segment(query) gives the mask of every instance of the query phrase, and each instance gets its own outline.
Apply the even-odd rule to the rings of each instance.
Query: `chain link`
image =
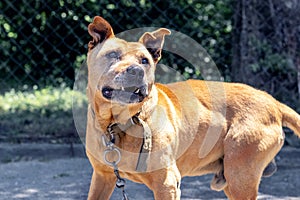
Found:
[[[119,149],[115,147],[115,146],[112,142],[107,140],[106,136],[102,135],[102,141],[103,145],[107,148],[103,153],[104,161],[107,165],[111,166],[114,168],[114,172],[116,176],[117,180],[116,183],[116,187],[122,190],[123,199],[121,200],[129,200],[128,196],[125,190],[126,180],[120,177],[118,166],[117,166],[121,159],[121,153]],[[114,161],[111,161],[107,158],[110,153],[116,153],[117,157]]]
[[[118,168],[116,164],[114,164],[114,172],[117,178],[116,187],[122,190],[123,200],[129,200],[127,193],[126,194],[125,187],[126,183],[125,179],[124,179],[120,177]]]

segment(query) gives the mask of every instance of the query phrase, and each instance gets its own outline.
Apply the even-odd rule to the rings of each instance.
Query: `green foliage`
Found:
[[[10,137],[21,136],[25,136],[29,135],[29,138],[43,137],[47,136],[60,137],[65,137],[71,134],[76,134],[74,127],[72,112],[72,107],[73,103],[77,107],[86,106],[86,98],[84,94],[74,91],[67,87],[57,88],[48,87],[50,88],[39,89],[35,86],[33,90],[24,92],[12,90],[0,96],[0,130],[2,134]]]
[[[149,1],[141,0],[137,1],[127,0],[114,1],[104,0],[100,1],[92,0],[65,0],[51,1],[47,0],[37,1],[28,1],[22,0],[17,3],[13,4],[9,0],[5,0],[0,3],[0,22],[1,26],[0,37],[0,57],[7,58],[0,65],[0,78],[7,87],[13,86],[20,88],[25,84],[30,85],[38,85],[43,88],[49,85],[57,86],[63,83],[72,86],[74,79],[74,70],[79,67],[86,57],[87,44],[91,38],[87,31],[87,27],[95,15],[101,15],[111,23],[116,33],[134,28],[147,27],[165,27],[179,31],[190,36],[198,42],[206,49],[223,73],[229,73],[228,68],[230,61],[230,54],[228,50],[231,46],[230,40],[232,27],[231,17],[232,13],[231,0],[206,0],[196,1],[192,0],[162,1]],[[196,78],[195,71],[186,63],[175,58],[171,61],[176,64],[176,69],[182,72],[187,78],[191,77]]]
[[[271,44],[271,42],[265,39],[260,39],[252,37],[249,41],[250,51],[253,57],[258,59],[251,59],[252,63],[247,66],[257,77],[256,78],[248,77],[255,80],[255,87],[259,88],[266,91],[280,101],[290,106],[299,112],[300,110],[300,106],[297,82],[297,70],[293,63],[292,59],[287,52],[281,52],[276,49],[274,49],[274,45]]]
[[[62,112],[66,112],[72,109],[73,96],[74,97],[75,103],[80,106],[84,105],[85,100],[85,96],[78,92],[74,91],[67,87],[65,88],[54,88],[50,87],[39,90],[35,85],[32,92],[25,91],[27,92],[16,91],[13,89],[0,97],[0,112],[2,113],[11,112],[9,113],[32,112],[39,112],[42,116],[48,113],[61,111]]]
[[[295,71],[295,69],[293,69],[289,66],[288,61],[286,55],[278,53],[273,51],[272,47],[273,46],[267,42],[269,41],[263,40],[261,41],[257,39],[252,38],[250,41],[250,45],[255,47],[255,51],[259,60],[255,60],[250,66],[253,72],[257,73],[262,70],[268,71],[273,74],[283,73],[287,73],[291,70]]]

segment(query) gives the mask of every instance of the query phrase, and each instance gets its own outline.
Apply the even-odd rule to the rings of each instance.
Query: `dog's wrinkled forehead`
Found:
[[[137,56],[142,55],[151,58],[151,56],[150,54],[144,45],[138,42],[128,42],[122,39],[116,38],[113,38],[106,40],[101,47],[99,51],[99,56],[103,56],[103,54],[111,54],[106,56],[111,57],[116,57],[121,58],[121,56],[131,55],[133,56]]]
[[[164,43],[164,39],[165,35],[170,35],[170,30],[163,28],[158,29],[152,32],[145,32],[136,43],[127,42],[123,40],[119,39],[115,37],[114,32],[110,24],[104,19],[102,17],[96,16],[93,21],[93,22],[89,24],[88,29],[89,34],[92,36],[92,40],[88,44],[89,52],[88,57],[96,52],[106,52],[110,50],[108,49],[121,48],[123,52],[128,52],[136,50],[140,52],[148,51],[152,58],[155,64],[157,64],[161,57],[162,48]]]

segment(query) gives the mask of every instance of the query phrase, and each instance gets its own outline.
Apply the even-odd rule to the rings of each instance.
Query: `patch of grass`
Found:
[[[85,94],[73,90],[67,87],[63,87],[57,88],[49,87],[47,88],[39,89],[35,88],[31,91],[27,91],[23,92],[12,89],[0,97],[0,136],[2,136],[1,140],[8,140],[17,141],[26,138],[30,140],[48,140],[54,142],[58,142],[64,138],[72,137],[72,134],[75,138],[77,136],[73,121],[72,108],[73,103],[78,107],[85,107],[87,102]]]

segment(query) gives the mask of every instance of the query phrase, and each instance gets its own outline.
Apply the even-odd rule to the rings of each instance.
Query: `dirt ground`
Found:
[[[81,155],[75,154],[71,157],[66,153],[65,155],[56,157],[52,155],[55,151],[44,148],[41,152],[45,155],[45,151],[50,153],[46,156],[35,156],[31,158],[21,157],[17,159],[2,160],[0,164],[0,199],[6,200],[7,199],[45,200],[56,199],[65,200],[86,199],[87,196],[92,169],[86,157]],[[276,158],[278,167],[278,171],[272,177],[262,179],[258,199],[283,200],[293,200],[300,199],[300,149],[285,147]],[[210,190],[209,185],[212,175],[197,177],[187,177],[182,179],[182,200],[209,199],[226,199],[225,195],[221,192],[217,192]],[[126,188],[130,200],[137,199],[149,200],[153,199],[153,193],[143,185],[127,181]],[[111,200],[120,200],[122,199],[120,190],[115,189]],[[7,145],[4,151],[0,143],[0,154],[6,152],[9,147]],[[35,148],[33,154],[39,152]]]

